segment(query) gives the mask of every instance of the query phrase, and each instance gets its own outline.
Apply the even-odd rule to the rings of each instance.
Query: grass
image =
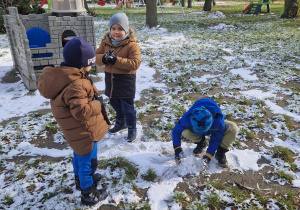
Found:
[[[247,129],[243,128],[241,128],[240,133],[244,134],[247,139],[255,139],[256,137],[256,135],[251,132]]]
[[[14,203],[13,196],[12,198],[9,194],[5,194],[7,195],[4,195],[3,200],[4,198],[4,203],[9,206]]]
[[[27,166],[25,167],[29,169],[33,168],[37,168],[37,167],[39,164],[41,160],[42,159],[34,159],[36,160],[31,161],[33,160],[27,162],[25,166]]]
[[[290,184],[294,179],[291,175],[286,174],[284,171],[280,170],[281,171],[277,171],[275,174],[280,178],[285,179],[289,181]]]
[[[207,202],[205,206],[210,209],[222,209],[226,206],[225,205],[224,201],[221,200],[218,194],[214,193],[210,193],[212,194],[206,195]]]
[[[17,170],[16,176],[16,180],[24,179],[26,177],[25,170],[24,168],[19,169],[21,170]]]
[[[210,180],[209,184],[216,189],[220,190],[224,190],[226,188],[223,183],[222,183],[218,181],[213,181],[215,180],[211,181]]]
[[[143,174],[141,176],[144,180],[149,181],[154,181],[157,177],[157,175],[154,168],[151,168],[149,169]]]
[[[283,115],[286,125],[289,131],[295,130],[294,129],[293,124],[291,118],[289,116],[285,115]]]
[[[136,179],[137,176],[139,171],[136,165],[125,158],[123,157],[115,157],[103,161],[98,167],[104,169],[108,168],[109,166],[111,171],[115,171],[118,168],[120,168],[124,170],[125,172],[125,176],[123,180],[123,181],[128,182],[132,181],[132,180]]]
[[[183,192],[175,192],[175,193],[172,197],[172,198],[176,203],[180,203],[182,206],[184,208],[190,205],[191,201],[190,203],[190,199],[191,197],[190,196]]]
[[[297,198],[294,193],[290,192],[288,192],[284,195],[280,195],[276,197],[277,203],[276,203],[279,207],[281,209],[286,209],[290,210],[294,209],[298,209],[299,205],[297,208]]]
[[[57,123],[58,122],[51,122],[44,124],[44,128],[46,132],[47,131],[52,134],[53,134],[57,133],[60,128],[59,127]]]
[[[280,147],[282,146],[278,146],[273,148],[273,157],[275,158],[279,158],[289,163],[292,163],[294,159],[294,155],[293,152],[291,152],[288,148]]]
[[[226,190],[231,193],[231,197],[238,203],[241,203],[245,201],[246,200],[251,198],[251,196],[248,191],[237,189],[239,188],[230,188]]]
[[[132,203],[120,205],[121,209],[136,210],[151,210],[151,206],[150,205],[148,202],[143,202],[145,203]]]

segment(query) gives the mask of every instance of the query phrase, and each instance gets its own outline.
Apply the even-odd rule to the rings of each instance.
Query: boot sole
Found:
[[[218,163],[219,166],[223,168],[228,168],[228,165],[226,164],[222,164]]]
[[[94,203],[87,202],[83,200],[81,200],[81,203],[84,205],[88,206],[92,206],[104,200],[108,197],[108,193],[106,193],[103,198],[99,199],[98,202],[92,202]]]
[[[136,136],[135,138],[135,139],[134,139],[130,141],[129,141],[127,137],[126,136],[125,140],[130,143],[136,141]]]
[[[108,132],[108,133],[113,135],[116,134],[120,133],[124,131],[128,130],[128,128],[125,128],[123,129],[113,133],[109,131]]]

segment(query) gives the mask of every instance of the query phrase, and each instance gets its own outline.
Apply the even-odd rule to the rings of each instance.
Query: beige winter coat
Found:
[[[95,93],[99,95],[98,91],[94,85],[92,85],[83,69],[79,69],[70,67],[57,66],[59,67],[45,67],[38,81],[38,89],[43,97],[50,99],[51,107],[53,114],[63,133],[67,141],[76,154],[81,155],[85,155],[92,151],[94,141],[100,141],[108,130],[108,126],[101,113],[101,105],[99,101],[93,99]]]

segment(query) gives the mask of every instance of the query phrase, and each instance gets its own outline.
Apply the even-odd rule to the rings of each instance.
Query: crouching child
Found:
[[[203,172],[207,168],[213,156],[217,159],[218,163],[221,167],[228,167],[226,156],[225,154],[227,153],[235,140],[238,132],[238,126],[233,122],[225,120],[225,116],[222,112],[219,106],[213,99],[207,98],[202,98],[194,103],[192,107],[187,111],[177,123],[172,131],[173,145],[175,152],[175,158],[176,162],[180,163],[180,160],[183,154],[183,151],[181,147],[181,137],[182,135],[193,142],[197,145],[193,152],[198,157],[206,147],[207,145],[208,147],[205,154],[202,159],[203,167],[204,165]],[[206,143],[205,136],[210,135],[209,143]]]
[[[100,94],[92,82],[88,75],[91,69],[91,66],[95,64],[95,53],[93,48],[87,42],[80,38],[74,38],[65,45],[63,52],[64,61],[60,66],[54,67],[45,67],[38,81],[38,89],[43,97],[50,99],[51,107],[52,112],[64,135],[68,143],[74,152],[73,166],[76,189],[81,190],[81,202],[86,205],[93,205],[106,198],[108,194],[106,189],[97,190],[97,183],[101,178],[101,174],[95,173],[98,164],[97,157],[97,142],[101,140],[107,131],[109,127],[102,114],[103,110],[103,98],[98,96]]]

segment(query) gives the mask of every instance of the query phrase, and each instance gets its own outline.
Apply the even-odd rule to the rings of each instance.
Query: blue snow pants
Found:
[[[119,99],[110,99],[110,103],[116,112],[116,118],[119,119],[120,119],[125,117],[128,124],[134,124],[135,126],[136,120],[136,111],[134,108],[134,99],[132,98],[123,98]]]
[[[87,154],[82,156],[78,155],[74,152],[73,165],[73,169],[75,176],[79,176],[80,184],[81,189],[84,190],[92,186],[93,185],[93,181],[92,177],[94,174],[96,170],[98,165],[97,154],[97,142],[94,142],[94,146],[92,151],[91,152]]]

